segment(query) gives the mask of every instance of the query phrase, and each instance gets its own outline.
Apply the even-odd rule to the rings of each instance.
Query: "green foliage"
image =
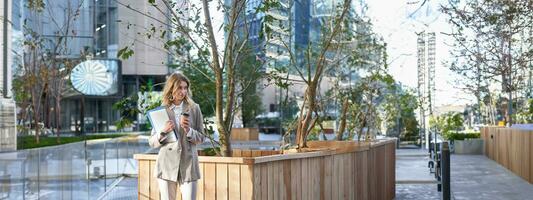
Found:
[[[219,153],[220,151],[220,147],[214,147],[216,148],[208,147],[210,148],[205,148],[202,150],[205,154],[207,156],[216,156],[218,151]]]
[[[516,119],[518,123],[533,123],[533,99],[528,99],[526,103],[523,108],[518,111],[516,115]]]
[[[254,127],[257,125],[256,116],[262,113],[263,111],[262,102],[257,89],[255,86],[250,86],[254,88],[251,88],[244,91],[242,98],[242,109],[241,107],[242,113],[242,118],[244,127]]]
[[[44,0],[28,0],[26,6],[28,8],[31,10],[34,10],[38,12],[42,12],[44,9],[46,5],[45,6]]]
[[[444,136],[452,132],[456,132],[463,128],[463,125],[464,121],[461,113],[455,112],[447,112],[449,113],[442,114],[442,115],[435,118],[431,117],[429,123],[431,128],[437,130]]]
[[[317,124],[311,131],[307,137],[307,141],[318,141],[319,139],[319,135],[321,131],[320,127]]]
[[[112,108],[115,110],[119,111],[120,115],[120,118],[115,124],[118,130],[122,130],[125,128],[133,125],[133,122],[136,118],[138,113],[140,113],[139,108],[138,110],[137,103],[138,99],[136,95],[132,95],[122,99],[114,104],[113,104]]]
[[[88,140],[101,139],[110,138],[114,138],[126,136],[128,135],[124,134],[106,134],[104,135],[88,135],[85,137],[81,136],[71,137],[60,137],[59,139],[59,143],[57,142],[57,138],[55,137],[42,137],[40,138],[40,142],[41,143],[37,144],[34,136],[19,136],[17,139],[17,149],[27,149],[58,145],[84,141],[85,139]]]
[[[399,92],[389,93],[386,97],[386,102],[383,107],[385,114],[385,120],[387,127],[387,135],[400,136],[400,139],[404,141],[410,140],[416,140],[419,134],[418,122],[416,118],[416,114],[415,112],[418,107],[418,102],[416,97],[413,91],[407,90],[406,91],[400,90]],[[398,128],[400,131],[399,135],[398,134]]]
[[[288,98],[281,104],[282,116],[284,122],[291,122],[296,119],[299,108],[295,98]]]
[[[117,54],[117,57],[122,58],[120,59],[126,60],[134,54],[134,52],[129,46],[125,46],[125,47],[119,50]]]
[[[263,74],[259,71],[262,67],[262,63],[257,59],[256,54],[252,53],[254,51],[253,47],[249,46],[243,50],[249,53],[244,53],[238,61],[240,63],[237,65],[240,69],[236,71],[236,77],[238,81],[239,87],[243,89],[241,99],[242,100],[241,105],[242,118],[244,127],[255,127],[257,124],[256,120],[256,116],[264,112],[262,105],[261,97],[258,90],[260,83]]]
[[[195,59],[190,62],[188,66],[184,64],[178,64],[178,69],[182,70],[184,74],[188,77],[191,83],[192,99],[193,97],[194,101],[200,105],[202,112],[204,117],[209,117],[214,116],[215,112],[216,92],[216,84],[209,78],[214,76],[213,70],[210,70],[208,64],[203,62],[199,59]]]
[[[347,124],[348,129],[351,134],[349,138],[351,138],[354,133],[358,133],[359,138],[366,132],[363,130],[380,130],[381,122],[384,120],[380,114],[384,105],[386,105],[388,99],[386,97],[391,94],[394,89],[394,79],[389,74],[382,72],[382,69],[378,66],[375,67],[368,76],[362,78],[351,88],[344,89],[339,91],[338,99],[348,98],[350,105],[348,109]]]
[[[31,102],[31,94],[25,89],[27,86],[27,82],[23,77],[19,76],[14,76],[12,83],[12,88],[15,102],[20,105],[21,104],[28,103],[30,100]]]
[[[450,141],[459,140],[471,139],[480,138],[480,134],[479,132],[473,133],[465,133],[453,132],[449,132],[443,135],[443,136],[445,139]]]

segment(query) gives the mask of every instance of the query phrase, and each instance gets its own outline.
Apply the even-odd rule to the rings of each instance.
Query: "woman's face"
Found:
[[[177,87],[175,87],[173,92],[172,93],[174,100],[181,101],[187,96],[188,92],[188,86],[187,82],[183,81],[180,81]]]

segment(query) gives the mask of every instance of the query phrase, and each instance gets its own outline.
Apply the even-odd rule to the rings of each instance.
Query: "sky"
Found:
[[[390,65],[389,70],[390,74],[398,81],[404,85],[413,88],[417,88],[417,58],[416,54],[417,46],[417,37],[416,33],[423,31],[436,33],[436,53],[435,70],[436,100],[434,100],[436,106],[443,105],[463,105],[469,103],[473,100],[472,96],[464,93],[456,86],[455,81],[458,76],[442,63],[451,59],[449,52],[449,46],[452,42],[452,39],[442,33],[451,33],[451,26],[447,23],[445,14],[440,13],[438,4],[448,2],[445,0],[428,0],[422,8],[415,12],[420,6],[424,0],[366,0],[368,8],[366,15],[371,19],[373,26],[373,30],[377,33],[382,36],[387,45]]]

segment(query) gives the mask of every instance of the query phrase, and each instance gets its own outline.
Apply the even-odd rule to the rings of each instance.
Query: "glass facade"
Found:
[[[118,14],[117,3],[111,0],[99,0],[95,2],[95,25],[94,29],[95,37],[95,56],[105,58],[116,58],[118,46],[118,41],[117,18]]]
[[[23,64],[22,49],[24,34],[30,30],[39,34],[46,41],[45,48],[52,48],[55,42],[59,36],[66,36],[68,47],[60,56],[71,60],[77,64],[84,55],[90,55],[96,59],[116,59],[119,45],[118,4],[113,0],[44,0],[45,8],[40,12],[32,12],[27,6],[28,0],[13,0],[12,12],[13,22],[13,69],[17,68]],[[111,106],[125,96],[136,94],[139,90],[140,86],[150,81],[154,83],[164,82],[165,75],[153,75],[149,76],[137,75],[125,75],[119,74],[118,95],[99,97],[85,97],[82,105],[82,96],[73,90],[68,82],[59,108],[55,108],[53,100],[43,106],[53,114],[44,114],[41,118],[46,127],[57,128],[53,110],[60,109],[60,118],[59,123],[62,133],[71,133],[79,131],[83,120],[83,131],[88,133],[97,132],[108,132],[117,131],[114,123],[120,119],[119,112],[114,110]],[[67,11],[73,12],[79,7],[79,13],[69,26],[70,31],[64,35],[58,35],[66,22]],[[139,125],[130,130],[139,130]]]

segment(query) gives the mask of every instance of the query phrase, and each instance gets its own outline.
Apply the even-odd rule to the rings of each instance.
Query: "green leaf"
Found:
[[[124,60],[128,59],[130,57],[134,54],[134,51],[127,46],[123,48],[118,51],[117,56],[118,57]]]

